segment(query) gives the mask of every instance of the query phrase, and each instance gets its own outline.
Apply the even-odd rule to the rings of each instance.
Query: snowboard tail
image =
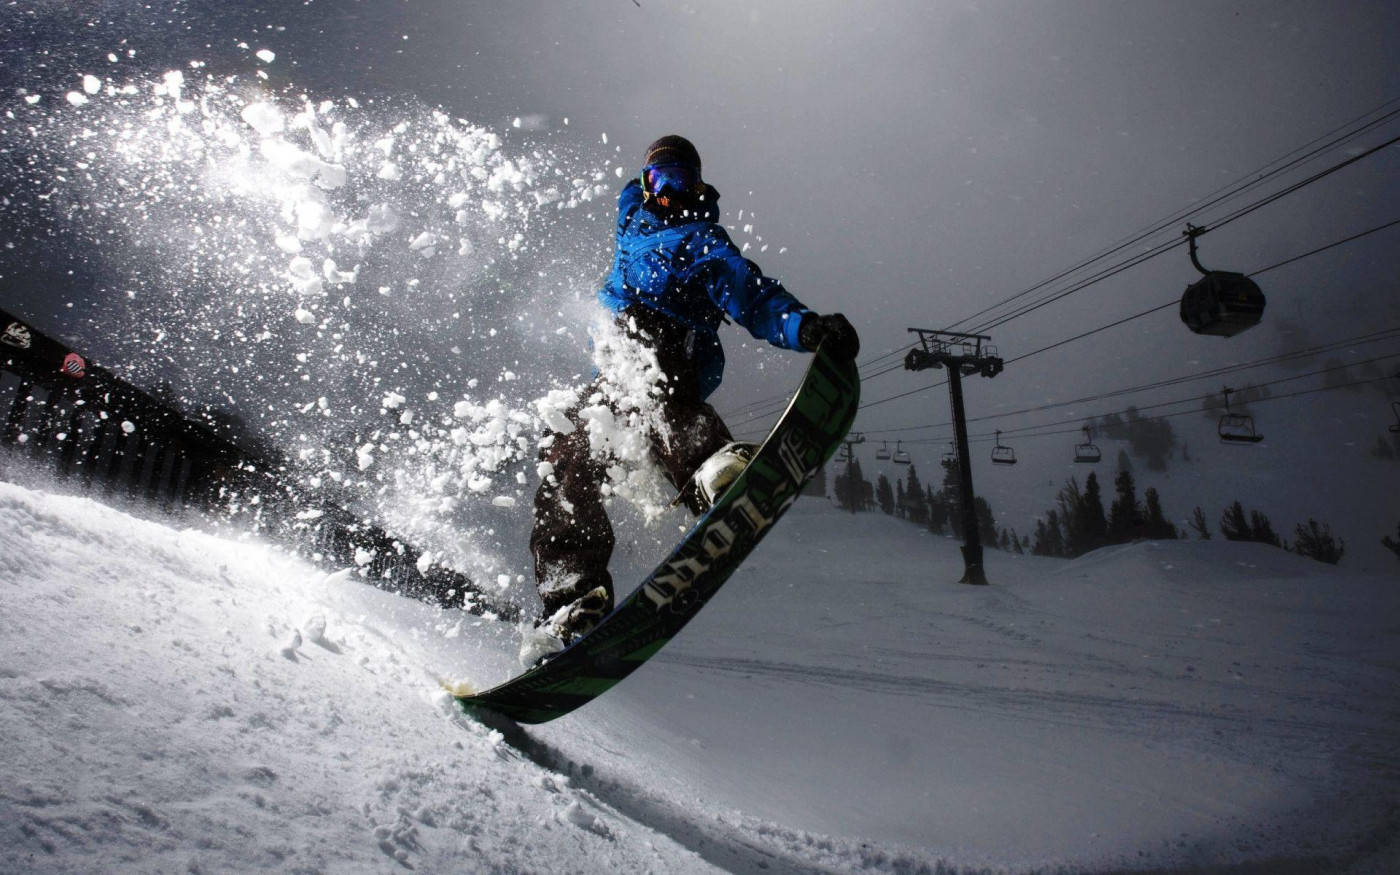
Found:
[[[542,723],[567,714],[607,691],[661,649],[705,604],[737,568],[837,448],[853,422],[859,402],[859,373],[853,360],[840,361],[820,348],[789,406],[747,466],[662,563],[593,630],[553,658],[514,679],[479,694],[455,697],[468,714],[504,716],[521,723]]]

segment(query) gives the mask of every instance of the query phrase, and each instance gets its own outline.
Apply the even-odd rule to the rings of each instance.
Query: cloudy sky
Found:
[[[646,143],[662,133],[681,132],[697,142],[730,224],[749,225],[750,254],[815,310],[847,312],[861,331],[866,359],[903,347],[908,327],[974,326],[964,320],[1173,215],[1354,119],[1399,108],[1400,6],[1386,2],[822,2],[818,0],[589,0],[495,3],[436,0],[246,4],[112,2],[96,4],[14,3],[4,11],[3,88],[67,88],[118,44],[138,50],[125,64],[157,73],[200,58],[213,70],[248,71],[248,46],[276,51],[270,80],[318,95],[416,99],[495,130],[516,143],[561,143],[590,161],[634,162]],[[1195,337],[1167,310],[1038,357],[977,388],[973,406],[983,412],[1095,392],[1280,352],[1290,341],[1278,332],[1284,317],[1308,323],[1321,341],[1400,321],[1396,228],[1260,277],[1270,302],[1266,325],[1232,340]],[[1206,267],[1252,271],[1400,217],[1400,164],[1392,147],[1201,239]],[[1007,359],[1170,300],[1196,275],[1180,248],[995,329],[993,338]],[[727,413],[789,389],[800,358],[758,349],[738,331],[729,335],[731,373],[716,402]],[[1400,133],[1392,120],[1264,188],[1209,212],[1188,215],[1118,259],[1173,238],[1189,218],[1201,225]],[[858,426],[872,432],[945,418],[942,391],[868,407]],[[866,401],[881,400],[931,381],[896,369],[865,383]],[[63,321],[66,290],[40,301],[8,284],[5,301],[26,304],[35,317]],[[610,257],[608,216],[596,222],[597,273]]]

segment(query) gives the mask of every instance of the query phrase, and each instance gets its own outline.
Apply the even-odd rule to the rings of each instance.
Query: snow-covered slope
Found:
[[[346,573],[326,575],[267,548],[145,522],[87,501],[0,484],[0,856],[7,871],[585,871],[1112,871],[1252,865],[1247,871],[1388,871],[1395,863],[1400,777],[1395,721],[1400,712],[1400,589],[1394,576],[1358,576],[1259,545],[1183,542],[1116,547],[1070,562],[989,554],[990,588],[959,587],[956,544],[884,518],[843,515],[817,502],[801,503],[715,601],[668,649],[603,699],[556,723],[504,735],[456,714],[439,681],[495,682],[510,673],[515,630],[496,622],[438,611],[370,589]]]

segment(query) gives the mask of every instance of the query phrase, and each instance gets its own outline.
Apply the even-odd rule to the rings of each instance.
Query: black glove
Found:
[[[854,359],[859,351],[859,339],[856,331],[843,314],[818,315],[810,312],[805,314],[798,330],[798,341],[806,350],[813,351],[825,343],[836,357],[844,359]]]

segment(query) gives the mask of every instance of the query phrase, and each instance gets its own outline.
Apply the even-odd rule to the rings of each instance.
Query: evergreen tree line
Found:
[[[1104,546],[1146,539],[1158,540],[1179,538],[1179,534],[1175,526],[1165,518],[1159,494],[1155,488],[1147,488],[1141,501],[1137,498],[1135,480],[1130,470],[1122,469],[1115,478],[1115,496],[1106,513],[1096,473],[1090,473],[1083,488],[1073,476],[1059,492],[1056,507],[1049,510],[1043,519],[1038,520],[1031,550],[1032,554],[1067,558],[1074,557]]]
[[[1142,540],[1170,540],[1186,537],[1165,515],[1157,489],[1148,487],[1139,502],[1133,473],[1125,467],[1115,476],[1115,494],[1106,512],[1096,473],[1091,472],[1082,488],[1073,476],[1059,492],[1056,503],[1036,525],[1034,537],[1019,537],[1014,529],[998,528],[991,507],[983,497],[973,497],[979,534],[984,545],[1016,552],[1070,559],[1104,546]],[[948,466],[940,490],[922,484],[915,465],[910,464],[907,477],[892,484],[882,472],[874,485],[864,479],[857,459],[833,479],[837,502],[845,510],[866,511],[878,506],[882,512],[928,527],[933,533],[964,537],[956,469]],[[1238,499],[1224,509],[1218,521],[1219,533],[1228,540],[1266,543],[1328,564],[1337,564],[1345,554],[1345,540],[1335,536],[1329,525],[1312,518],[1296,525],[1292,544],[1278,536],[1268,516],[1259,510],[1246,511]],[[1204,541],[1213,536],[1203,508],[1195,507],[1189,526]],[[1395,538],[1382,537],[1383,545],[1400,557],[1400,523]]]
[[[1236,500],[1224,509],[1219,521],[1219,531],[1228,540],[1264,543],[1297,553],[1303,556],[1331,564],[1337,564],[1345,553],[1345,540],[1334,536],[1328,524],[1309,518],[1306,524],[1300,522],[1295,528],[1295,540],[1291,545],[1276,533],[1268,516],[1260,511],[1252,509],[1247,515],[1240,501]],[[1210,539],[1211,533],[1203,510],[1198,505],[1194,510],[1190,525],[1202,540]],[[1400,542],[1392,547],[1400,556]],[[1382,543],[1391,548],[1388,538],[1382,538]]]
[[[964,536],[959,489],[955,469],[949,468],[945,473],[942,486],[937,490],[921,481],[915,464],[910,464],[905,478],[898,478],[892,483],[884,473],[879,474],[875,485],[865,480],[858,459],[846,465],[846,470],[834,478],[834,492],[839,506],[849,511],[862,511],[878,507],[883,513],[923,525],[936,534],[951,534],[959,539]],[[974,507],[979,535],[984,545],[1022,553],[1029,542],[1017,536],[1014,529],[1001,529],[996,526],[994,514],[988,502],[980,496],[974,496]]]

